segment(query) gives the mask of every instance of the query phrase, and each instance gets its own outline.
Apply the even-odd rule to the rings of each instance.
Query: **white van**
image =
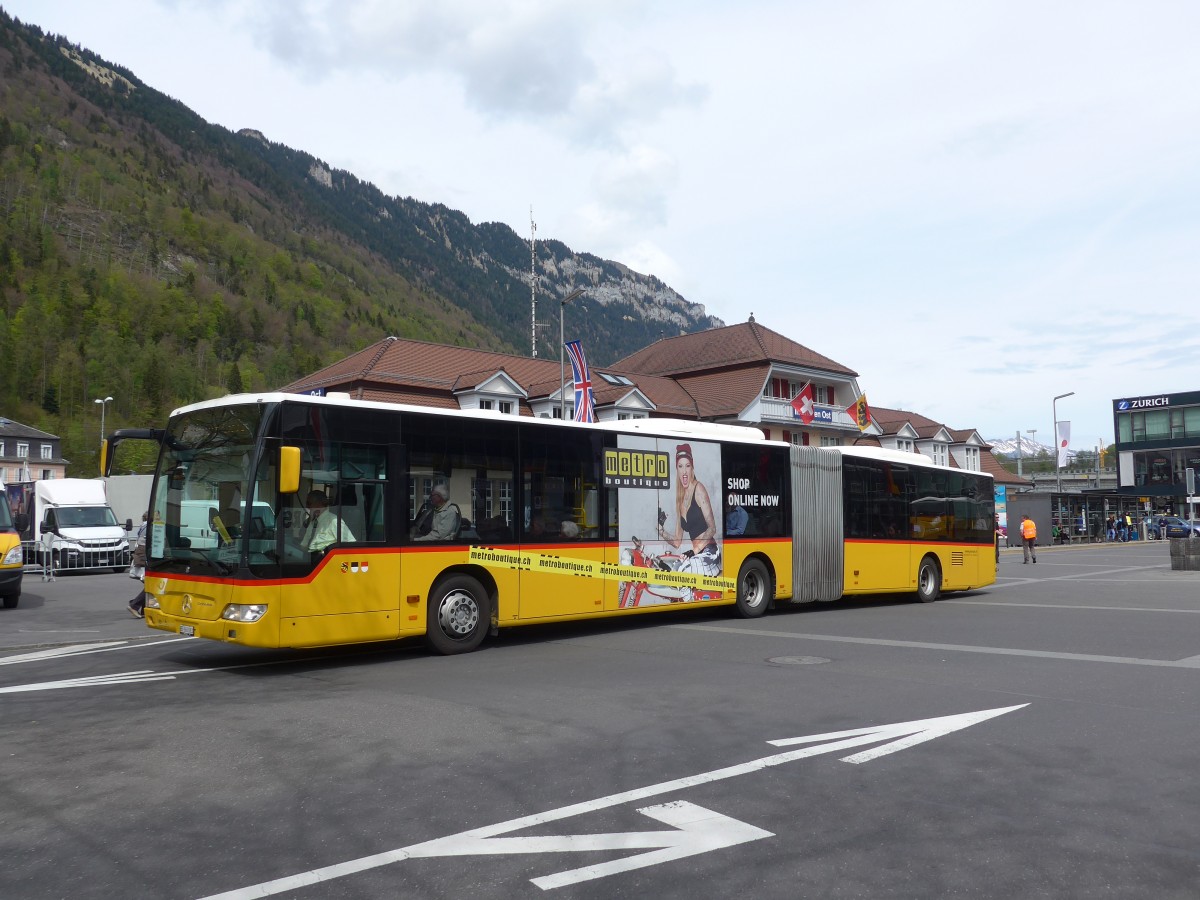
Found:
[[[119,523],[107,502],[104,482],[99,480],[66,478],[33,482],[32,504],[22,523],[22,539],[33,542],[32,553],[37,561],[45,562],[48,554],[53,558],[55,567],[61,570],[111,568],[115,571],[121,571],[129,566],[131,557],[127,534],[132,528],[132,522]]]

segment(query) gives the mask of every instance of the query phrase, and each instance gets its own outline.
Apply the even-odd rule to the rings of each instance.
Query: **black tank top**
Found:
[[[702,512],[695,501],[695,497],[693,493],[692,502],[687,511],[682,523],[684,529],[690,537],[694,539],[708,528],[708,524]]]

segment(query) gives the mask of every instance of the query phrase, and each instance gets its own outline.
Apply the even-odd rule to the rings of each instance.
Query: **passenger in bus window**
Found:
[[[306,505],[309,515],[309,519],[301,546],[312,553],[322,553],[334,542],[353,542],[357,540],[346,524],[339,521],[337,515],[328,508],[328,499],[322,491],[314,490],[307,495]]]
[[[457,505],[449,501],[449,493],[446,484],[438,483],[431,490],[428,507],[418,516],[411,535],[414,541],[448,540],[456,537],[461,519]]]
[[[716,538],[717,531],[709,493],[703,483],[696,476],[691,445],[685,442],[676,446],[676,521],[673,535],[667,532],[664,519],[657,527],[659,537],[676,549],[682,549],[685,561],[680,570],[712,575],[720,574],[721,568],[720,550]],[[683,547],[685,530],[689,540]]]
[[[744,507],[735,499],[731,505],[726,516],[725,530],[726,536],[735,535],[742,535],[746,533],[749,516]]]

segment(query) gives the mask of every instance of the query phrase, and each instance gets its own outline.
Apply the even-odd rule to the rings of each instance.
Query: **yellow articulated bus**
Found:
[[[803,448],[766,440],[753,428],[660,420],[591,424],[278,393],[232,396],[175,410],[164,431],[117,432],[103,450],[107,462],[116,440],[150,436],[161,444],[150,504],[145,585],[147,625],[164,631],[259,647],[313,647],[421,636],[438,653],[469,652],[497,628],[725,604],[740,617],[759,617],[776,601],[831,600],[850,593],[914,592],[921,599],[993,583],[991,477],[932,465],[921,456],[876,450]],[[940,497],[952,522],[935,530],[929,525]]]

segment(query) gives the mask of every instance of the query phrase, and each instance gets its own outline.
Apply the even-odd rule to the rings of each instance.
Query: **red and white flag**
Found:
[[[810,381],[791,399],[790,404],[803,424],[809,425],[813,422],[815,416],[814,401],[814,391]]]
[[[1065,467],[1068,463],[1068,453],[1070,437],[1070,421],[1059,421],[1057,424],[1058,431],[1057,436],[1057,468]]]

